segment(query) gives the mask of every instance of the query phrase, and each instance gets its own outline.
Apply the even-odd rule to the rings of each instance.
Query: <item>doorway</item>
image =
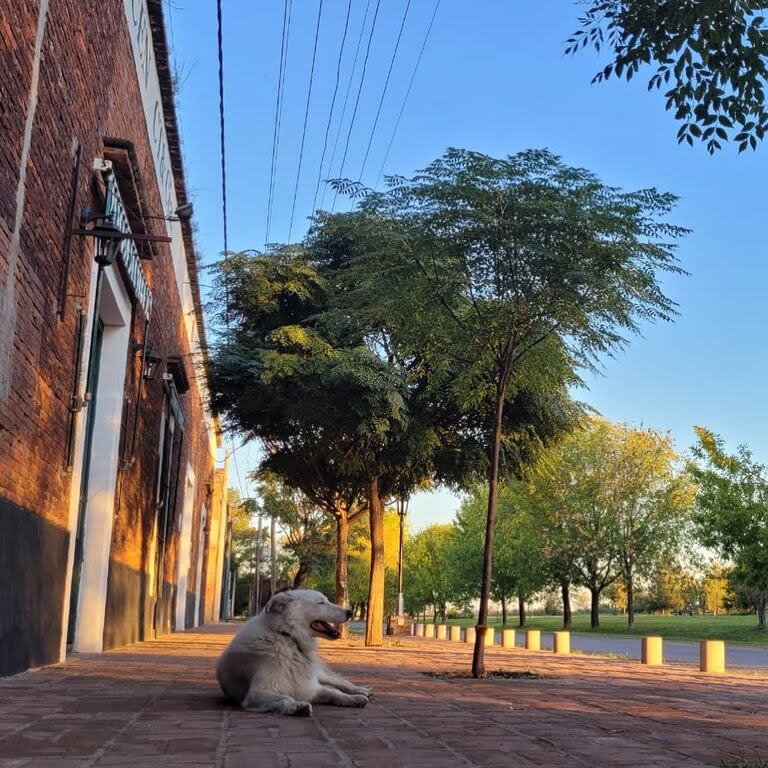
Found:
[[[71,578],[69,612],[67,635],[67,646],[71,647],[74,642],[80,581],[82,573],[86,514],[94,430],[100,366],[104,332],[104,324],[102,318],[98,316],[91,356],[88,368],[86,390],[90,395],[86,416],[85,435],[76,526],[74,560]]]

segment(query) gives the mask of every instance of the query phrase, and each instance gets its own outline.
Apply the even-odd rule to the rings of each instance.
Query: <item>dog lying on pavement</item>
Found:
[[[217,678],[225,695],[247,710],[309,717],[313,704],[326,704],[338,706],[364,707],[372,694],[372,688],[353,684],[331,670],[318,658],[316,637],[335,639],[341,636],[336,625],[348,621],[352,615],[350,611],[332,603],[320,592],[309,590],[287,590],[275,594],[260,613],[245,624],[222,654],[217,665]]]

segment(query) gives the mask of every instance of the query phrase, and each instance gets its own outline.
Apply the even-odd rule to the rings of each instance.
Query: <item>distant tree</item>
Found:
[[[675,558],[671,558],[657,563],[653,571],[649,574],[645,600],[647,609],[651,611],[659,611],[665,614],[673,612],[677,613],[693,611],[697,606],[699,587],[695,575]]]
[[[337,190],[361,197],[357,229],[363,240],[341,297],[348,313],[367,312],[386,319],[393,345],[418,360],[434,391],[448,384],[453,394],[461,398],[465,412],[484,407],[482,434],[486,449],[489,487],[482,586],[473,667],[475,677],[484,672],[484,642],[492,577],[492,552],[503,449],[516,447],[505,429],[505,412],[510,398],[524,386],[540,397],[553,389],[552,370],[558,370],[560,382],[574,382],[574,369],[623,344],[623,334],[635,332],[638,320],[672,319],[675,305],[661,291],[657,276],[662,272],[679,272],[671,242],[685,231],[664,222],[676,199],[651,189],[629,194],[600,183],[592,173],[563,165],[559,158],[546,151],[528,151],[502,159],[453,148],[413,178],[392,178],[388,192],[376,193],[349,182],[337,182]],[[528,433],[528,444],[535,444],[540,435]],[[520,471],[520,462],[507,467]]]
[[[739,447],[735,454],[727,454],[722,439],[703,427],[696,427],[697,442],[692,450],[695,461],[690,463],[690,471],[698,486],[695,511],[695,522],[701,542],[706,546],[715,548],[734,565],[732,580],[749,598],[757,613],[759,628],[766,629],[766,608],[768,604],[768,473],[765,466],[756,462],[746,446]]]
[[[326,567],[331,562],[334,549],[334,530],[325,511],[306,497],[301,491],[288,488],[272,473],[261,473],[257,478],[257,489],[262,502],[262,508],[264,515],[275,518],[283,532],[282,549],[291,554],[296,564],[296,569],[292,579],[294,588],[304,588],[311,574]]]
[[[613,479],[610,503],[617,512],[617,537],[616,542],[620,572],[627,592],[627,614],[629,627],[634,627],[635,609],[635,589],[638,576],[650,573],[663,558],[675,553],[684,534],[690,514],[694,493],[689,477],[678,469],[678,458],[670,437],[652,430],[627,428],[619,445],[612,466]]]
[[[564,627],[569,628],[571,623],[570,596],[570,582],[587,587],[591,595],[591,625],[593,629],[599,627],[599,606],[602,593],[619,578],[618,515],[613,496],[615,472],[613,466],[624,433],[620,426],[599,418],[589,418],[561,442],[543,455],[534,477],[532,495],[547,543],[548,561],[553,580],[561,588],[564,610]]]
[[[456,595],[455,586],[454,564],[451,559],[453,528],[451,524],[431,524],[410,538],[405,548],[404,567],[404,592],[407,611],[416,614],[428,607],[433,608],[435,617],[445,621],[447,604],[453,601]]]
[[[728,596],[729,584],[728,586],[729,571],[726,567],[719,563],[715,563],[709,568],[702,581],[703,606],[705,611],[714,615],[718,615],[725,608],[726,600]]]
[[[625,613],[627,609],[627,595],[625,586],[620,578],[612,584],[605,592],[606,597],[610,600],[614,610]]]
[[[497,520],[495,528],[494,554],[491,590],[491,598],[502,606],[502,623],[507,625],[509,601],[515,596],[518,600],[518,616],[522,626],[525,622],[525,605],[535,593],[544,587],[547,578],[544,557],[544,544],[538,522],[531,514],[528,495],[522,483],[508,479],[500,488]],[[457,597],[473,600],[480,594],[487,504],[487,487],[477,485],[464,500],[456,516],[450,557],[455,574]]]
[[[722,142],[732,140],[739,144],[739,151],[756,147],[768,129],[765,91],[768,80],[768,27],[766,23],[767,4],[762,0],[584,0],[588,8],[581,20],[581,27],[567,42],[567,51],[571,53],[586,47],[609,51],[612,59],[595,77],[593,82],[601,82],[613,76],[630,80],[645,65],[653,70],[647,89],[663,89],[667,108],[681,124],[678,133],[678,142],[703,141],[711,154],[722,147]]]

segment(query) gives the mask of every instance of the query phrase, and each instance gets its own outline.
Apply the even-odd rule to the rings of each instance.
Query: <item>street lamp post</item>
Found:
[[[397,500],[397,513],[399,517],[399,549],[398,572],[398,605],[397,612],[398,616],[403,616],[405,612],[404,607],[403,580],[403,557],[404,535],[404,529],[405,517],[408,510],[409,498],[405,497]]]

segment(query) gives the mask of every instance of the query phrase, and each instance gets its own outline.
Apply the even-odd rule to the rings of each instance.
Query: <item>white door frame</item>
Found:
[[[85,510],[82,571],[80,579],[73,650],[80,652],[102,652],[103,639],[120,443],[120,434],[131,319],[131,302],[117,268],[111,266],[104,269],[100,307],[91,306],[86,339],[91,337],[98,312],[104,327],[95,411],[88,494]],[[69,513],[70,543],[62,621],[62,641],[61,656],[65,656],[69,606],[81,481],[84,445],[84,421],[81,417],[78,428]],[[94,263],[91,286],[95,286],[97,268]],[[82,362],[87,371],[88,359]]]
[[[187,468],[184,491],[182,515],[180,517],[179,541],[177,563],[175,626],[175,631],[184,631],[186,622],[186,597],[188,585],[188,574],[191,562],[192,528],[194,513],[194,503],[196,479],[194,470],[190,462]]]
[[[201,597],[203,589],[203,563],[205,552],[205,527],[207,523],[208,513],[207,506],[202,504],[198,540],[198,546],[196,576],[196,592],[195,611],[193,621],[193,627],[200,626],[200,613]]]

